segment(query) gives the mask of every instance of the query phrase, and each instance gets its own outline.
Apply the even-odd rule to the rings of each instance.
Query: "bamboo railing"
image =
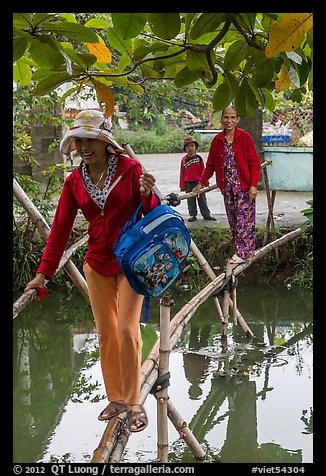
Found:
[[[13,191],[14,195],[23,207],[28,214],[32,221],[38,229],[42,237],[46,240],[48,237],[50,230],[49,226],[44,218],[15,179],[14,178],[13,185]],[[88,291],[86,281],[78,270],[78,269],[70,259],[71,253],[65,263],[62,265],[78,289],[89,303]],[[63,255],[61,262],[66,259]],[[76,251],[76,248],[72,247],[72,251]],[[66,256],[70,253],[67,251]]]
[[[35,289],[31,289],[24,293],[14,302],[13,307],[13,318],[16,318],[18,315],[24,308],[28,303],[37,297],[37,292]],[[75,251],[85,244],[87,242],[88,236],[86,235],[81,239],[65,251],[61,259],[58,267],[55,274],[63,268],[70,259]],[[45,280],[45,286],[48,282],[48,280]]]

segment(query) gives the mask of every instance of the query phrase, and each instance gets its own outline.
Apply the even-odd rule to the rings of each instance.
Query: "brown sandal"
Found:
[[[105,409],[104,408],[98,417],[99,421],[104,421],[109,420],[117,416],[121,413],[127,410],[127,406],[125,403],[119,402],[110,402]]]
[[[140,408],[140,410],[130,410],[127,412],[128,424],[128,428],[130,432],[139,432],[143,430],[147,427],[148,423],[148,421],[145,409],[144,409],[143,405],[138,405]],[[140,425],[135,429],[131,429],[132,425],[136,424],[135,421],[139,421]]]

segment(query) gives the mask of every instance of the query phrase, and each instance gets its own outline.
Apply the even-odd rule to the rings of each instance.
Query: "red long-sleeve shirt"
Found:
[[[248,191],[251,186],[257,187],[260,178],[261,164],[251,135],[246,131],[237,127],[234,134],[233,147],[242,191]],[[224,170],[224,146],[225,140],[224,131],[222,131],[213,138],[210,148],[205,169],[201,176],[200,181],[203,185],[215,172],[217,185],[220,189],[221,193],[224,194],[225,187]]]
[[[199,182],[202,174],[205,168],[204,162],[201,156],[197,154],[195,154],[192,156],[185,155],[181,160],[180,169],[180,178],[179,185],[181,191],[185,191],[185,182]],[[208,181],[206,181],[205,185],[208,186]]]
[[[142,203],[143,213],[147,213],[158,205],[158,198],[153,193],[148,201],[143,198],[140,192],[139,178],[142,173],[141,164],[136,160],[119,154],[119,163],[112,183],[118,180],[116,185],[109,194],[103,210],[97,205],[86,190],[81,173],[81,165],[68,176],[64,183],[55,214],[51,229],[41,261],[37,272],[42,273],[51,278],[54,275],[69,239],[78,209],[82,211],[85,218],[89,223],[88,232],[88,249],[85,256],[85,261],[98,273],[107,276],[112,276],[123,273],[112,250],[125,223],[130,219],[140,202]]]

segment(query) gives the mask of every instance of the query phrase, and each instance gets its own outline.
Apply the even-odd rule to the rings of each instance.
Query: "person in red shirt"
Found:
[[[92,310],[98,334],[100,359],[104,383],[109,403],[99,416],[99,420],[108,420],[124,411],[128,412],[128,427],[131,432],[141,431],[148,425],[147,416],[144,408],[140,403],[141,339],[139,324],[143,300],[143,296],[138,294],[132,289],[122,271],[112,249],[118,238],[123,225],[131,218],[138,205],[142,203],[142,213],[146,214],[159,204],[159,200],[152,190],[155,183],[154,175],[143,172],[140,163],[124,154],[124,150],[116,141],[111,133],[106,118],[99,110],[85,110],[76,115],[73,127],[68,130],[60,144],[61,151],[68,156],[75,148],[81,159],[81,163],[66,179],[59,199],[49,236],[35,277],[26,285],[25,292],[33,288],[44,288],[45,278],[52,280],[69,239],[78,209],[80,209],[88,223],[88,246],[83,265]]]
[[[184,144],[183,148],[186,153],[186,155],[182,158],[180,166],[180,178],[179,185],[181,191],[191,192],[193,189],[198,184],[205,166],[202,158],[196,151],[198,147],[198,143],[193,136],[186,136],[184,139]],[[190,217],[187,221],[191,222],[197,220],[197,199],[200,212],[205,220],[216,220],[211,214],[207,204],[206,195],[201,193],[198,198],[194,197],[187,198],[188,209]],[[209,184],[207,179],[205,187]]]
[[[200,183],[192,191],[200,194],[200,189],[205,186],[207,180],[215,173],[218,187],[224,197],[224,201],[229,224],[234,242],[235,253],[230,260],[231,263],[238,264],[251,257],[254,253],[256,247],[255,228],[255,216],[256,208],[255,201],[257,194],[257,187],[260,177],[261,165],[251,134],[237,126],[240,119],[235,106],[229,106],[222,112],[221,119],[223,130],[213,138],[205,168],[200,179]]]

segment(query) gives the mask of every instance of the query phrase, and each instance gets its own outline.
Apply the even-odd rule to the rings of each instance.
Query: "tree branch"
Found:
[[[253,36],[249,36],[238,22],[236,18],[233,19],[233,24],[243,37],[249,46],[250,46],[260,51],[264,51],[264,46],[258,45],[255,40],[255,36],[253,33]]]

